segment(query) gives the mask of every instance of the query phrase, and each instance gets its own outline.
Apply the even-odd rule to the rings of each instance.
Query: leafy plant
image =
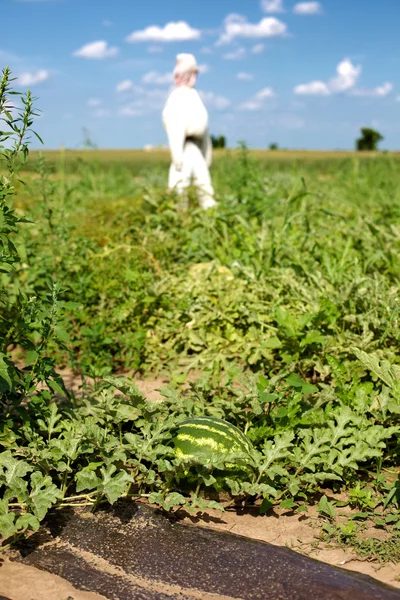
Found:
[[[0,131],[0,156],[5,166],[5,174],[0,176],[0,271],[5,274],[0,286],[1,318],[0,325],[0,445],[8,449],[0,454],[0,486],[5,490],[1,501],[0,530],[6,538],[30,528],[37,529],[48,510],[60,496],[60,492],[47,474],[35,470],[32,464],[18,458],[18,453],[10,450],[19,448],[17,440],[21,439],[20,429],[56,405],[50,405],[51,396],[56,392],[64,396],[68,395],[62,380],[55,370],[53,360],[46,355],[51,339],[58,339],[59,346],[65,347],[61,339],[61,332],[58,328],[59,322],[58,296],[61,288],[55,283],[44,293],[31,297],[18,288],[11,289],[10,283],[21,260],[16,243],[19,225],[28,221],[18,215],[11,202],[15,199],[19,173],[28,156],[29,135],[36,113],[33,106],[34,100],[29,91],[25,95],[14,92],[11,87],[12,81],[10,71],[7,67],[3,72],[0,87],[0,125],[6,129]],[[13,514],[11,500],[24,503],[29,510],[18,515]],[[12,357],[11,352],[17,348],[24,351],[24,364]],[[12,103],[16,99],[23,105],[19,109]]]

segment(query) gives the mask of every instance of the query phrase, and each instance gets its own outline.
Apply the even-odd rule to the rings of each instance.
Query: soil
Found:
[[[209,510],[206,514],[195,517],[181,514],[182,523],[222,532],[228,532],[249,538],[266,542],[279,547],[285,546],[297,552],[336,567],[370,576],[379,581],[400,589],[400,565],[392,563],[380,564],[358,558],[352,550],[329,546],[320,542],[318,538],[320,529],[318,525],[317,510],[310,506],[309,513],[301,515],[277,510],[267,516],[256,516],[256,512],[246,511],[228,510],[224,513]],[[105,596],[94,593],[80,591],[67,581],[58,575],[51,574],[29,565],[13,562],[6,558],[0,562],[0,600],[104,600]],[[153,401],[163,400],[159,389],[168,383],[164,377],[136,381],[139,390],[149,399]],[[60,371],[67,386],[77,394],[81,394],[81,380],[68,370]],[[377,538],[377,530],[365,533]]]
[[[6,561],[0,569],[0,595],[11,600],[84,600],[104,598],[111,600],[208,600],[307,600],[311,597],[327,600],[399,600],[400,594],[394,588],[384,586],[376,580],[313,560],[294,551],[230,533],[180,522],[148,506],[121,499],[116,505],[95,512],[54,511],[40,532],[32,535],[12,556],[17,563]],[[272,518],[261,518],[261,527],[267,524]],[[218,521],[218,517],[209,515],[207,520]],[[31,568],[43,569],[43,573]]]
[[[135,382],[140,392],[150,401],[161,401],[163,398],[160,389],[168,384],[167,378],[159,376],[160,377],[145,379],[140,379],[136,378]],[[61,376],[67,388],[78,397],[82,396],[84,394],[82,386],[82,379],[74,374],[69,368],[56,370]],[[93,380],[87,376],[85,379],[87,387],[93,384]],[[132,377],[132,373],[128,372],[123,373],[118,373],[117,376],[128,376]]]
[[[320,542],[318,538],[321,524],[317,516],[317,508],[311,506],[307,515],[301,515],[275,510],[267,516],[261,516],[255,512],[246,512],[239,514],[235,511],[227,511],[222,514],[216,511],[208,511],[207,515],[200,517],[185,516],[182,522],[191,523],[219,531],[226,531],[253,539],[264,541],[276,546],[285,546],[295,551],[333,566],[368,575],[384,583],[400,589],[400,564],[390,563],[381,564],[360,559],[351,548],[345,549]],[[379,531],[375,529],[365,532],[371,537],[379,538]]]
[[[0,600],[3,598],[7,600],[108,600],[103,596],[95,593],[79,591],[67,581],[65,579],[30,566],[13,562],[7,559],[3,561],[0,567]]]

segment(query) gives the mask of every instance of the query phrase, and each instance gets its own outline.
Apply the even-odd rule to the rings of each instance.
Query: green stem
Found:
[[[70,465],[71,461],[70,457],[67,462],[67,468],[65,472],[63,477],[63,481],[61,490],[63,498],[63,500],[68,487],[68,481],[67,483],[68,478],[68,474],[70,470]]]

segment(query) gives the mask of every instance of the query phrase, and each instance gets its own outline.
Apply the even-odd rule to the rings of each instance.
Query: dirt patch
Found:
[[[141,379],[133,376],[132,373],[123,373],[121,374],[116,374],[117,377],[122,375],[132,377],[139,390],[147,399],[147,400],[157,402],[163,399],[160,389],[168,383],[167,379],[161,376],[151,377],[147,379]],[[94,384],[94,380],[88,377],[84,380],[78,376],[70,369],[66,368],[67,369],[57,369],[57,371],[63,379],[65,385],[68,390],[78,397],[81,397],[85,395],[85,389],[88,388]]]
[[[51,574],[33,567],[5,560],[0,566],[0,595],[10,600],[107,600],[104,596],[94,593],[82,591],[78,590],[67,581],[56,575]]]
[[[77,590],[93,592],[110,600],[130,600],[135,597],[144,600],[244,600],[307,600],[311,597],[327,600],[397,600],[400,595],[395,589],[384,586],[374,579],[332,567],[285,548],[267,544],[224,531],[212,531],[206,528],[181,523],[146,505],[123,500],[94,514],[68,511],[55,511],[47,521],[47,527],[37,534],[32,534],[28,543],[23,544],[13,558],[26,567],[36,567],[45,571],[41,576],[47,579],[48,572],[63,578],[73,587],[66,597],[57,590],[53,596],[38,596],[47,600],[88,600],[94,596],[79,596]],[[32,576],[37,577],[37,572],[20,571],[10,587],[1,586],[4,580],[0,570],[0,593],[13,600],[19,600],[14,587],[22,581],[28,585]],[[232,530],[232,524],[208,514],[208,520],[221,523]],[[26,586],[24,600],[36,600],[36,596],[30,596],[32,588]],[[261,522],[274,522],[274,517],[261,518]],[[49,584],[61,583],[57,580],[49,580]]]
[[[208,511],[206,515],[199,517],[184,516],[183,522],[219,531],[224,531],[266,542],[278,546],[285,546],[295,551],[328,564],[370,576],[384,583],[400,589],[400,564],[389,563],[380,565],[379,563],[371,562],[359,558],[351,548],[347,550],[337,547],[332,547],[319,541],[318,537],[321,523],[318,521],[317,508],[311,506],[307,515],[302,515],[276,510],[268,516],[262,516],[254,512],[246,512],[242,514],[229,510],[222,514],[217,511]],[[368,532],[370,537],[379,537],[379,531],[374,529]]]

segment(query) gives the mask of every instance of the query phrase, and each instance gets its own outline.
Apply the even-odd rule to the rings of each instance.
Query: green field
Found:
[[[8,233],[21,260],[3,274],[2,429],[0,433],[0,481],[7,491],[0,507],[0,528],[5,538],[37,526],[51,506],[111,502],[124,495],[144,497],[168,510],[178,506],[195,511],[224,506],[230,502],[255,506],[266,514],[274,505],[300,512],[317,502],[325,535],[376,559],[383,552],[359,540],[359,534],[368,523],[392,541],[390,558],[400,556],[398,505],[400,501],[399,463],[400,367],[399,360],[400,156],[392,154],[253,152],[243,149],[216,153],[213,174],[219,207],[206,213],[198,209],[193,189],[189,211],[178,212],[174,195],[165,189],[169,158],[166,152],[113,151],[33,153],[2,202],[3,218],[8,219],[7,204],[29,220]],[[253,447],[247,456],[215,455],[205,463],[198,459],[185,462],[174,454],[173,441],[178,425],[188,416],[222,417],[245,433]],[[147,403],[130,379],[115,379],[120,373],[157,376],[164,374],[171,383],[161,404]],[[53,369],[66,366],[95,380],[79,398],[69,396]],[[246,466],[226,477],[226,461]],[[343,505],[349,508],[346,519],[336,520]],[[21,375],[14,368],[25,364]],[[335,498],[345,492],[346,501]]]
[[[220,206],[216,213],[205,214],[197,209],[194,196],[189,213],[176,212],[173,197],[165,191],[168,162],[168,154],[136,152],[46,154],[45,173],[39,176],[35,154],[28,163],[31,173],[26,175],[31,195],[21,188],[17,204],[35,224],[25,228],[25,243],[21,251],[31,267],[25,277],[27,286],[48,285],[55,274],[64,289],[63,300],[74,303],[73,311],[67,311],[67,325],[76,358],[90,369],[115,371],[121,368],[144,370],[209,369],[228,368],[232,364],[273,375],[285,367],[315,379],[330,376],[326,358],[331,352],[338,360],[354,360],[353,348],[379,352],[388,359],[396,354],[398,247],[400,159],[396,156],[318,155],[289,154],[283,161],[277,154],[239,151],[217,154],[213,174]]]

